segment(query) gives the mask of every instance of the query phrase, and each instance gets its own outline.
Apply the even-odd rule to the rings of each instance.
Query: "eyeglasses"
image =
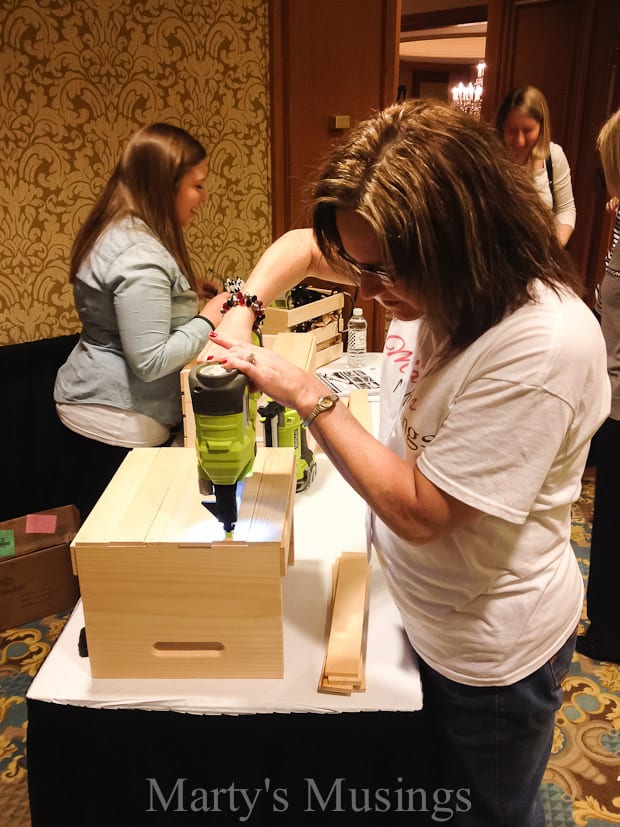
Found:
[[[339,247],[337,252],[339,257],[351,267],[357,279],[364,275],[373,277],[377,279],[383,284],[390,287],[396,279],[393,274],[378,266],[359,262],[354,259],[345,251],[343,247]]]

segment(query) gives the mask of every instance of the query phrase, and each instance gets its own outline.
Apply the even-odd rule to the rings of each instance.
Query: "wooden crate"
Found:
[[[310,288],[319,293],[324,294],[323,298],[296,308],[289,309],[272,306],[265,307],[265,318],[262,329],[264,335],[270,335],[290,331],[295,327],[306,322],[312,322],[311,332],[315,335],[317,349],[316,360],[316,366],[320,367],[337,358],[343,353],[342,334],[343,325],[342,318],[342,312],[344,305],[344,297],[342,293],[332,293],[315,287]],[[322,318],[332,313],[336,313],[336,318],[324,324]]]
[[[293,501],[295,489],[295,460],[293,448],[258,448],[254,474],[246,480],[233,540],[225,540],[221,524],[202,505],[198,485],[196,452],[188,448],[145,448],[132,450],[73,540],[71,547],[73,567],[79,579],[84,609],[89,657],[93,678],[282,678],[283,670],[282,576],[293,559]]]

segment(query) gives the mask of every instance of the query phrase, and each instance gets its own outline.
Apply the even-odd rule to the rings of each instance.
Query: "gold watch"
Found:
[[[317,403],[303,423],[304,427],[309,427],[310,425],[319,414],[333,409],[339,398],[337,395],[326,395],[321,397],[320,397]]]

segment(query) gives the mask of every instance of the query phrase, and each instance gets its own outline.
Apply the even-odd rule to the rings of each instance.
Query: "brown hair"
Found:
[[[504,124],[508,116],[513,110],[517,110],[536,121],[540,127],[539,138],[530,153],[530,160],[543,160],[549,157],[551,136],[551,123],[548,105],[545,97],[542,92],[535,87],[527,85],[513,89],[504,99],[500,105],[496,116],[495,123],[500,139],[504,141],[503,134]]]
[[[192,286],[196,288],[196,280],[192,269],[176,207],[176,198],[181,181],[184,175],[207,156],[203,146],[183,129],[166,123],[156,123],[137,131],[129,141],[107,184],[77,235],[72,249],[69,278],[73,282],[80,267],[90,253],[96,241],[109,225],[129,215],[141,219],[157,237],[174,258]]]
[[[447,353],[465,348],[505,315],[533,299],[532,282],[537,278],[559,290],[561,285],[578,286],[571,261],[558,242],[553,219],[539,197],[527,172],[510,158],[492,128],[440,101],[409,101],[393,105],[354,128],[330,156],[314,189],[313,228],[320,250],[333,268],[345,272],[347,267],[338,253],[340,241],[336,223],[336,210],[353,210],[366,220],[378,238],[386,268],[408,282],[423,299],[429,324],[448,338]]]

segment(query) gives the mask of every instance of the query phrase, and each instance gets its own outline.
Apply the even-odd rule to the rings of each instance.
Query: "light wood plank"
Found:
[[[368,395],[368,391],[365,389],[353,388],[349,395],[348,407],[351,412],[360,423],[372,434],[372,428]]]
[[[269,334],[283,332],[306,321],[310,321],[332,312],[341,311],[344,306],[344,297],[342,293],[336,293],[296,308],[289,309],[272,307],[265,307],[265,320],[263,326],[263,332]]]
[[[353,691],[365,691],[365,649],[370,567],[365,553],[343,552],[335,569],[331,623],[325,660],[319,684],[319,691],[347,694]]]

